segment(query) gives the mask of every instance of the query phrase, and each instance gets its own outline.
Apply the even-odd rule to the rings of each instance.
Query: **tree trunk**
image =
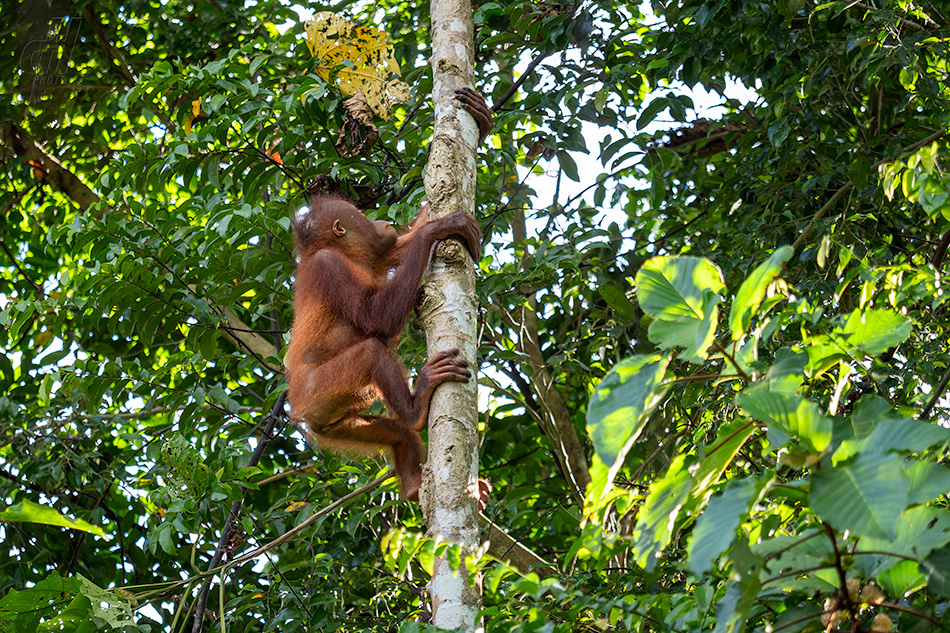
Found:
[[[454,90],[473,84],[473,35],[472,12],[470,0],[433,0],[431,7],[433,42],[433,96],[435,108],[434,132],[425,179],[426,193],[434,218],[460,211],[474,213],[475,187],[475,154],[479,133],[473,119],[459,107]],[[479,544],[478,495],[478,456],[476,379],[466,383],[443,383],[433,395],[429,415],[428,450],[421,499],[430,537],[472,548]],[[421,322],[426,331],[429,356],[445,349],[458,348],[475,373],[477,358],[475,271],[466,249],[456,240],[446,240],[437,247],[419,310]],[[433,625],[443,629],[482,630],[477,617],[481,601],[480,578],[470,586],[465,568],[453,572],[447,560],[440,559],[435,562],[430,588]]]

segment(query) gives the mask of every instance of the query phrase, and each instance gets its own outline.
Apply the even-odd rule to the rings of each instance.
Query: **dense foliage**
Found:
[[[486,516],[546,562],[530,573],[422,539],[422,514],[399,498],[394,480],[334,507],[329,505],[384,472],[384,462],[315,453],[285,419],[281,357],[289,327],[293,260],[289,223],[312,189],[342,188],[381,218],[405,224],[419,206],[432,121],[426,5],[384,1],[337,6],[355,21],[384,30],[411,95],[378,124],[378,144],[360,143],[333,74],[322,71],[304,44],[302,18],[282,2],[26,0],[1,12],[0,339],[0,626],[6,631],[189,630],[202,583],[214,579],[202,627],[254,631],[411,631],[426,627],[425,569],[436,549],[485,571],[485,628],[494,631],[873,631],[950,630],[950,527],[948,298],[942,277],[950,235],[950,179],[943,164],[950,130],[950,10],[932,2],[681,2],[569,4],[492,0],[476,7],[479,87],[497,107],[494,131],[480,153],[477,209],[487,251],[479,263],[482,472],[495,486]],[[399,352],[411,368],[422,365],[426,347],[410,327]],[[739,83],[756,91],[749,101],[730,97]],[[230,511],[238,514],[233,530],[220,539]]]

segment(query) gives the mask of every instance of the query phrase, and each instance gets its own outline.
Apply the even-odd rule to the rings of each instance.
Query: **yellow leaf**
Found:
[[[392,51],[386,32],[370,27],[361,26],[339,15],[329,12],[316,13],[314,19],[305,23],[306,42],[312,56],[320,60],[315,72],[325,80],[329,81],[332,69],[337,69],[336,84],[345,95],[353,95],[360,90],[376,115],[385,120],[390,117],[392,104],[408,99],[409,86],[398,79],[400,72]]]
[[[286,509],[287,512],[295,512],[300,510],[310,505],[306,502],[291,502]]]

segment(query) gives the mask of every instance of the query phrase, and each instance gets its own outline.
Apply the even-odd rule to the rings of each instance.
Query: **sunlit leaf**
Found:
[[[627,453],[642,431],[655,407],[662,401],[670,385],[664,382],[669,359],[666,355],[633,356],[617,364],[600,383],[590,401],[587,414],[587,431],[593,444],[596,456],[606,466],[602,477],[597,477],[592,483],[588,498],[599,499],[611,484]]]
[[[684,357],[692,362],[702,363],[714,338],[718,315],[719,292],[724,288],[722,273],[716,266],[707,260],[691,257],[663,257],[654,258],[645,263],[636,276],[637,297],[642,309],[655,320],[649,327],[650,338],[664,349],[679,347],[685,348]]]
[[[910,333],[910,320],[894,311],[877,309],[864,311],[857,310],[852,312],[845,324],[839,332],[853,354],[855,348],[868,355],[874,356],[880,354],[904,341]]]
[[[730,546],[735,539],[738,528],[752,503],[757,499],[767,480],[752,479],[730,482],[720,495],[712,497],[697,522],[690,535],[687,549],[689,566],[694,574],[701,575],[710,570],[717,557]]]
[[[856,535],[891,540],[896,539],[896,531],[907,504],[908,481],[903,472],[903,461],[899,456],[890,454],[860,454],[853,464],[831,468],[829,462],[813,476],[813,486],[809,498],[816,513],[836,529],[842,532],[846,530]]]
[[[29,500],[23,500],[11,506],[0,512],[0,521],[31,523],[36,523],[64,527],[88,532],[106,538],[106,533],[100,528],[80,519],[70,519],[52,508],[38,504]]]
[[[634,540],[633,553],[637,564],[651,571],[656,564],[658,556],[670,542],[675,522],[683,505],[689,498],[691,492],[690,475],[685,466],[685,457],[680,455],[671,463],[664,476],[652,484],[643,507],[640,511],[633,535]]]
[[[901,596],[911,594],[927,585],[926,577],[921,573],[919,564],[914,560],[902,560],[878,575],[874,578],[888,594]]]
[[[769,286],[782,269],[783,264],[792,256],[792,249],[786,246],[776,250],[767,261],[755,268],[741,285],[730,310],[729,325],[733,340],[737,340],[748,330],[750,323],[767,291]]]
[[[747,415],[766,424],[769,430],[770,440],[775,444],[780,445],[785,443],[784,438],[791,437],[798,439],[813,453],[821,453],[831,442],[833,426],[832,419],[822,414],[815,402],[799,396],[768,391],[768,385],[757,385],[748,391],[736,397],[736,402]]]

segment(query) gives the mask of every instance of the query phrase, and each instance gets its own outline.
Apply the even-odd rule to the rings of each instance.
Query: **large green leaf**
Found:
[[[682,319],[675,321],[656,320],[650,324],[648,331],[650,339],[662,349],[684,348],[684,359],[697,364],[702,363],[708,356],[707,351],[713,341],[717,324],[717,308],[713,305],[710,312],[702,319]]]
[[[865,311],[856,310],[852,312],[839,333],[849,346],[849,353],[856,355],[855,350],[859,350],[865,354],[873,356],[880,354],[904,341],[910,333],[910,320],[894,311],[874,309]]]
[[[21,591],[11,590],[0,599],[0,623],[9,626],[10,633],[35,633],[41,617],[48,618],[66,606],[70,594],[79,593],[80,581],[75,578],[61,578],[57,572],[53,571],[34,586]]]
[[[886,571],[874,577],[886,593],[899,596],[908,595],[925,587],[927,583],[925,576],[921,573],[919,564],[912,560],[901,560]]]
[[[861,454],[851,465],[834,467],[827,461],[812,479],[812,490],[809,496],[813,509],[825,521],[840,532],[849,531],[856,536],[866,536],[893,541],[897,534],[896,530],[907,505],[908,482],[903,470],[903,461],[899,456],[891,454]]]
[[[61,514],[53,508],[41,505],[29,500],[23,500],[0,512],[0,521],[32,523],[37,523],[70,528],[92,533],[102,537],[106,536],[105,532],[100,528],[80,519],[71,519]]]
[[[921,452],[934,447],[945,446],[950,442],[950,430],[935,424],[911,418],[902,419],[890,416],[886,419],[875,420],[876,416],[887,413],[883,410],[866,408],[862,410],[861,426],[873,425],[871,433],[862,439],[847,440],[841,443],[833,456],[836,464],[841,462],[860,452],[876,452],[881,453],[890,451],[907,452]]]
[[[807,356],[787,348],[781,348],[776,353],[774,362],[766,374],[761,383],[768,386],[768,390],[773,393],[792,395],[798,392],[802,384],[804,369],[807,362]]]
[[[676,457],[662,478],[654,482],[650,487],[647,498],[638,516],[638,520],[633,533],[634,542],[633,549],[634,558],[638,564],[648,570],[653,569],[661,552],[670,542],[676,520],[682,507],[690,497],[691,489],[691,476],[685,465],[685,457],[681,455]]]
[[[862,554],[855,557],[855,568],[866,577],[879,576],[900,562],[902,558],[921,559],[929,555],[931,551],[941,548],[950,543],[950,514],[943,509],[918,506],[909,509],[905,512],[898,525],[896,538],[892,540],[862,537],[856,550]]]
[[[699,518],[690,535],[687,549],[689,566],[694,574],[700,576],[710,569],[715,559],[732,544],[736,536],[738,528],[748,511],[750,506],[757,499],[768,480],[764,479],[746,479],[730,482],[722,493],[711,498],[703,513]]]
[[[946,598],[950,598],[950,548],[946,547],[932,552],[920,563],[920,569],[927,581],[929,590],[936,594]]]
[[[736,397],[736,402],[747,415],[764,423],[768,427],[770,442],[777,446],[784,444],[789,437],[798,438],[812,453],[821,453],[831,442],[833,427],[832,418],[822,415],[816,403],[796,395],[772,392],[767,384],[761,384]]]
[[[714,338],[718,317],[719,292],[723,289],[724,283],[721,271],[708,260],[684,256],[677,257],[663,256],[651,259],[642,266],[636,277],[637,297],[644,312],[656,320],[649,327],[650,339],[664,349],[679,347],[685,348],[685,359],[698,364],[707,358],[707,351]]]
[[[722,274],[718,267],[708,260],[686,256],[659,256],[646,261],[636,275],[637,296],[641,307],[647,314],[656,319],[701,318],[708,300],[704,294],[708,291],[719,293],[724,286]]]
[[[828,336],[824,335],[810,336],[805,338],[806,351],[808,356],[807,373],[810,377],[817,377],[832,368],[840,362],[849,358],[844,345]]]
[[[54,617],[41,623],[36,629],[36,633],[95,633],[99,630],[92,616],[92,605],[89,597],[80,594],[75,596],[67,606]]]
[[[776,250],[767,261],[757,267],[746,279],[739,288],[730,310],[729,325],[733,340],[738,340],[748,329],[752,319],[759,307],[770,284],[781,271],[784,264],[793,253],[791,247],[785,246]]]
[[[829,335],[820,335],[806,338],[806,350],[809,356],[808,373],[812,376],[818,376],[839,362],[851,358],[862,359],[865,355],[876,356],[897,345],[906,339],[910,332],[911,321],[897,312],[889,310],[874,309],[870,310],[856,310],[850,313],[843,326],[837,328]]]
[[[905,464],[904,471],[909,483],[908,498],[908,505],[924,504],[934,500],[941,496],[950,493],[950,469],[941,464],[920,460],[913,460]]]
[[[752,552],[764,558],[768,574],[772,576],[776,589],[783,591],[832,591],[838,583],[833,570],[820,570],[824,562],[833,556],[833,547],[824,529],[802,529],[793,535],[784,534],[765,539],[750,546]],[[782,573],[791,569],[813,569],[818,570],[806,575],[791,575]],[[830,571],[830,575],[821,571]]]
[[[587,431],[593,444],[596,456],[606,469],[592,469],[592,482],[588,497],[599,500],[609,487],[630,448],[639,436],[656,406],[662,401],[670,386],[665,380],[669,357],[663,354],[633,356],[617,364],[599,384],[590,401],[587,414]]]

